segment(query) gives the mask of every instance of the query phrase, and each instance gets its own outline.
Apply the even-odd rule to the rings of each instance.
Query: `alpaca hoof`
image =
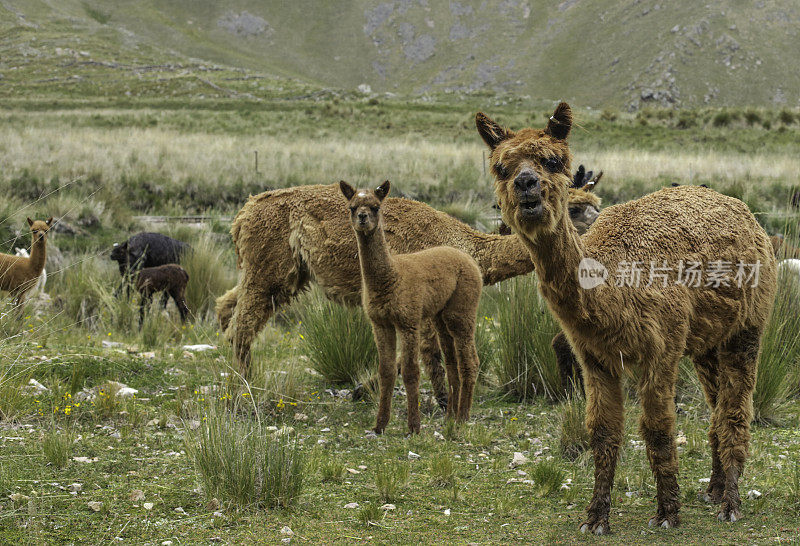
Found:
[[[662,522],[661,527],[665,529],[667,529],[671,528],[671,527],[670,523],[666,520]]]
[[[648,526],[652,528],[659,527],[665,529],[669,529],[678,527],[678,521],[677,516],[671,519],[662,517],[657,515],[651,518],[648,522]]]
[[[596,535],[602,535],[609,534],[610,530],[609,526],[602,523],[591,524],[590,522],[584,522],[580,527],[580,532],[584,534],[588,533],[592,533]]]
[[[717,519],[722,522],[729,522],[734,523],[740,519],[741,519],[741,513],[737,510],[728,510],[722,509],[718,514]]]
[[[366,439],[373,439],[377,438],[379,433],[378,433],[373,430],[366,433],[365,436]]]

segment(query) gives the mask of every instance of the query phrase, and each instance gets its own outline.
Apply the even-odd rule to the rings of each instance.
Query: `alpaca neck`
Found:
[[[532,237],[524,236],[520,237],[529,252],[536,270],[541,292],[556,315],[563,321],[571,322],[577,315],[576,310],[585,318],[585,304],[593,295],[592,290],[583,290],[578,283],[579,265],[585,254],[583,243],[574,226],[565,216],[552,231],[541,232]]]
[[[482,273],[484,284],[489,285],[533,271],[534,267],[529,251],[516,235],[481,234],[475,237],[475,251],[470,253],[476,260]]]
[[[38,240],[33,242],[30,253],[29,266],[32,270],[32,271],[38,275],[44,269],[46,260],[46,239],[43,237]]]
[[[356,233],[358,242],[360,267],[364,285],[368,292],[378,292],[393,284],[397,278],[397,274],[384,235],[383,229],[379,227],[369,234],[358,231]]]

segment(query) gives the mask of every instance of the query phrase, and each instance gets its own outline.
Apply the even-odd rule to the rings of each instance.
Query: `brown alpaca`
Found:
[[[329,299],[351,306],[361,305],[361,287],[356,239],[347,219],[339,213],[345,203],[337,184],[296,187],[266,192],[249,198],[234,220],[231,232],[238,257],[237,264],[241,271],[238,285],[217,299],[216,311],[221,327],[235,347],[235,357],[245,374],[249,365],[251,343],[268,320],[281,306],[290,302],[314,280]],[[387,243],[394,254],[409,253],[437,246],[449,246],[467,253],[476,260],[483,274],[484,284],[491,284],[532,271],[533,266],[527,251],[517,238],[479,232],[454,218],[417,201],[387,197],[381,205]],[[421,355],[440,405],[445,408],[447,400],[445,373],[439,362],[440,354],[433,326],[429,325],[421,331]],[[583,208],[599,209],[600,199],[585,189],[570,190],[570,197],[583,212]]]
[[[180,313],[181,321],[185,322],[189,314],[189,310],[185,298],[185,291],[189,276],[183,267],[176,264],[166,264],[161,266],[142,268],[136,274],[136,289],[141,294],[140,311],[140,327],[143,323],[146,306],[150,303],[154,294],[158,292],[163,292],[162,302],[165,307],[171,295]]]
[[[28,292],[35,287],[44,268],[46,260],[46,247],[47,235],[54,218],[50,217],[47,221],[27,219],[32,235],[32,243],[29,257],[15,256],[0,253],[0,290],[8,291],[14,299],[14,306],[21,310],[22,305]]]
[[[774,252],[777,259],[796,259],[800,258],[800,248],[794,246],[789,244],[785,241],[785,237],[781,234],[777,234],[770,237],[770,241],[773,247]]]
[[[477,310],[482,287],[482,273],[471,256],[454,248],[441,246],[410,254],[391,255],[382,224],[381,204],[390,190],[390,184],[387,180],[374,191],[358,190],[342,180],[340,187],[350,209],[350,222],[356,235],[362,283],[362,300],[365,311],[371,321],[379,356],[380,398],[375,433],[383,433],[389,420],[392,395],[398,369],[396,361],[396,338],[399,338],[402,376],[407,395],[408,428],[411,433],[420,433],[419,401],[419,333],[426,321],[433,321],[445,358],[449,388],[447,415],[461,421],[468,420],[479,364],[474,340]]]
[[[776,262],[769,239],[743,202],[697,186],[666,188],[637,200],[606,208],[585,235],[579,236],[566,215],[571,155],[567,141],[573,119],[568,104],[560,103],[545,130],[524,129],[514,133],[503,128],[479,112],[476,120],[479,133],[490,148],[495,191],[504,218],[529,250],[538,276],[541,293],[563,328],[581,364],[587,393],[586,423],[590,433],[595,465],[594,494],[581,532],[608,533],[611,492],[619,447],[623,437],[623,396],[620,379],[627,369],[640,368],[638,388],[643,408],[640,429],[657,486],[657,512],[649,524],[666,527],[678,526],[679,496],[676,455],[674,394],[679,360],[685,354],[692,358],[711,409],[710,443],[712,454],[712,473],[705,499],[721,503],[718,519],[733,522],[741,517],[738,484],[748,449],[753,393],[761,339],[776,292]],[[675,271],[681,263],[700,262],[705,269],[714,261],[760,265],[758,282],[733,283],[706,286],[707,276],[699,287],[678,283]],[[581,289],[580,265],[602,271],[587,258],[601,264],[611,273],[632,262],[673,265],[673,270],[650,286],[608,282],[591,289]]]

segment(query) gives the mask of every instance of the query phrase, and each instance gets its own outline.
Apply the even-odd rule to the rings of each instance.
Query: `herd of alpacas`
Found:
[[[240,273],[237,285],[217,299],[217,316],[242,376],[248,377],[252,344],[268,319],[314,282],[329,299],[351,306],[362,306],[372,325],[379,356],[379,404],[374,434],[382,434],[388,425],[394,384],[399,370],[407,392],[407,425],[410,433],[419,433],[419,360],[423,361],[437,399],[450,419],[468,421],[479,365],[475,342],[476,315],[482,287],[536,270],[540,292],[563,330],[553,340],[565,389],[578,373],[586,393],[586,420],[595,467],[594,493],[579,531],[602,535],[610,532],[611,491],[623,433],[623,375],[635,371],[642,412],[639,427],[657,487],[657,511],[648,524],[665,528],[678,526],[680,503],[674,402],[679,360],[685,355],[692,359],[710,409],[711,478],[700,499],[720,505],[718,520],[734,522],[742,517],[738,484],[749,448],[752,400],[761,341],[777,289],[776,252],[782,241],[771,240],[744,203],[703,186],[672,186],[629,202],[600,209],[600,200],[592,191],[600,177],[581,168],[573,177],[568,139],[572,126],[572,109],[561,102],[543,129],[509,130],[480,112],[476,116],[477,131],[488,147],[495,194],[503,223],[514,235],[485,234],[418,201],[390,197],[388,180],[374,189],[356,189],[346,182],[279,189],[251,196],[234,219],[231,231]],[[588,289],[580,284],[579,270],[587,261],[611,267],[623,263],[743,262],[760,265],[758,283],[689,286],[674,281],[638,286],[610,283]],[[178,263],[189,246],[162,235],[143,232],[116,246],[111,254],[124,276],[134,270],[143,305],[158,291],[174,298],[183,320],[189,315],[184,296],[188,274]],[[11,292],[17,305],[36,284],[43,269],[49,221],[28,221],[34,238],[29,258],[0,255],[0,288]]]

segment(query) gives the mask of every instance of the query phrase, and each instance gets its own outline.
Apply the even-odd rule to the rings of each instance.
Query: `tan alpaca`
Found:
[[[235,347],[235,357],[245,374],[249,365],[251,344],[271,316],[283,305],[290,302],[312,282],[316,282],[329,299],[351,306],[361,305],[361,287],[356,239],[347,219],[339,213],[345,203],[337,184],[303,186],[271,191],[250,197],[234,220],[231,231],[237,254],[240,276],[237,286],[217,299],[217,314],[221,327]],[[485,284],[491,284],[532,271],[533,266],[527,251],[517,238],[479,232],[454,218],[427,205],[413,200],[387,197],[381,205],[387,243],[394,253],[410,253],[437,246],[449,246],[466,252],[476,260],[482,272]],[[439,402],[444,407],[447,401],[445,374],[439,362],[439,349],[433,327],[428,325],[421,333],[421,355]],[[570,189],[570,198],[576,214],[585,224],[588,218],[595,217],[600,205],[599,198],[585,189]]]
[[[571,155],[567,141],[572,122],[570,106],[560,103],[545,130],[524,129],[513,133],[479,113],[476,120],[479,132],[490,148],[495,191],[503,216],[528,249],[534,262],[542,295],[561,324],[581,364],[587,395],[587,421],[595,463],[595,491],[581,532],[608,533],[611,492],[619,447],[623,437],[623,396],[620,379],[627,369],[639,368],[638,388],[643,408],[640,429],[657,486],[657,512],[649,524],[668,528],[678,525],[679,496],[676,455],[674,398],[679,359],[685,354],[692,358],[711,409],[710,445],[712,453],[712,476],[704,498],[721,504],[718,519],[732,522],[741,517],[738,484],[748,449],[753,394],[761,339],[776,293],[776,263],[770,240],[743,202],[696,185],[664,189],[636,200],[604,209],[587,233],[580,237],[565,215]],[[760,265],[758,282],[730,283],[716,287],[705,278],[699,287],[678,282],[676,270],[680,263],[700,262],[706,269],[715,261]],[[674,267],[663,281],[617,286],[613,275],[628,262],[664,264]],[[591,289],[580,288],[579,265],[588,257],[607,267],[610,281]]]
[[[399,336],[401,371],[407,395],[408,425],[410,433],[420,433],[419,396],[419,334],[426,320],[433,320],[445,356],[449,393],[448,416],[464,422],[468,419],[479,365],[474,339],[478,304],[482,287],[481,272],[474,260],[465,253],[450,247],[435,247],[411,254],[391,255],[382,224],[381,204],[391,188],[387,180],[374,191],[358,190],[342,181],[340,187],[350,209],[350,221],[356,236],[361,274],[363,306],[372,324],[379,355],[380,400],[375,432],[381,434],[389,421],[392,394],[398,368],[396,361],[396,340]]]
[[[8,291],[14,299],[14,305],[20,310],[28,292],[32,290],[36,285],[44,268],[46,260],[46,244],[47,234],[53,221],[52,217],[45,221],[27,219],[32,235],[32,243],[29,257],[0,254],[0,290]]]

